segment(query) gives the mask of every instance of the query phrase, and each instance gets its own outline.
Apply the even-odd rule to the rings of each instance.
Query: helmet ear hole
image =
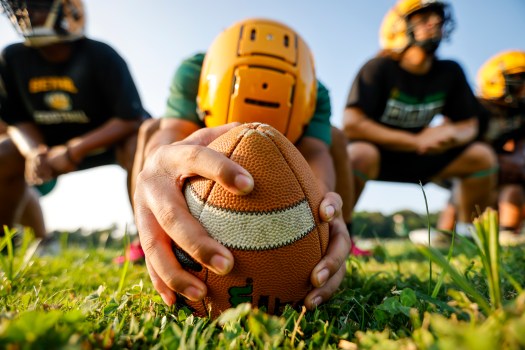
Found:
[[[284,45],[285,47],[289,47],[289,37],[290,36],[286,35],[284,37]]]
[[[266,82],[262,84],[262,87],[265,91],[268,87],[268,84]]]
[[[250,33],[250,39],[251,41],[255,41],[256,37],[256,30],[254,29],[252,29]]]

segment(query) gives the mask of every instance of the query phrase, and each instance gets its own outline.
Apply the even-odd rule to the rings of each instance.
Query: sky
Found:
[[[89,0],[84,2],[87,14],[86,34],[90,38],[108,43],[126,60],[141,96],[144,106],[156,118],[164,113],[171,78],[178,64],[185,58],[197,52],[205,51],[219,32],[238,20],[251,17],[262,17],[280,21],[295,29],[305,40],[314,54],[318,78],[329,88],[332,102],[332,124],[341,126],[344,106],[350,85],[361,66],[379,51],[378,32],[384,14],[395,4],[395,0],[272,0],[256,1],[224,0],[220,1],[204,0],[183,1],[179,0]],[[126,192],[124,171],[117,166],[105,166],[61,176],[54,191],[41,199],[48,230],[102,229],[115,225],[121,230],[134,224]],[[450,41],[442,44],[438,52],[439,57],[456,60],[463,68],[474,91],[476,71],[490,57],[501,51],[509,49],[525,49],[525,0],[452,0],[451,4],[456,25]],[[405,208],[421,213],[425,212],[423,193],[418,185],[378,182],[368,183],[355,211],[378,211],[389,214]],[[448,191],[431,184],[424,187],[430,212],[440,210],[448,199]],[[0,19],[0,48],[21,39],[3,15]]]

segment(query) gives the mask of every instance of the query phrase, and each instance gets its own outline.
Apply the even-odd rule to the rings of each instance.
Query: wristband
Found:
[[[70,148],[69,146],[66,146],[66,156],[69,162],[74,165],[77,166],[81,163],[76,161],[72,158]]]

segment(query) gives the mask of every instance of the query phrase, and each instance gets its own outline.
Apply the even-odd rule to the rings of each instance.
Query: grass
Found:
[[[347,262],[347,274],[339,290],[329,301],[313,311],[286,309],[281,316],[272,316],[244,305],[228,311],[216,320],[194,317],[186,308],[166,307],[151,285],[145,266],[141,264],[117,266],[111,260],[124,251],[124,241],[113,241],[106,232],[98,232],[88,237],[72,233],[59,239],[62,250],[58,255],[37,257],[34,253],[34,241],[27,237],[14,245],[12,231],[8,231],[0,243],[4,253],[0,258],[0,348],[13,349],[206,349],[213,348],[236,349],[258,348],[265,349],[322,349],[520,349],[525,348],[525,294],[521,288],[525,282],[523,271],[525,264],[524,246],[500,249],[477,250],[471,245],[456,244],[452,252],[418,248],[404,240],[380,241],[373,258],[350,258]],[[481,233],[488,243],[492,240],[491,222],[480,218],[479,225],[488,228]],[[433,264],[431,276],[429,258]]]

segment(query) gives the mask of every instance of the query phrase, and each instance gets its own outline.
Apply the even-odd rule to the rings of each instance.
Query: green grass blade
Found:
[[[471,296],[474,300],[486,314],[490,314],[491,310],[491,307],[485,299],[468,280],[453,267],[444,257],[439,251],[433,248],[426,247],[422,246],[417,246],[418,250],[424,255],[430,259],[439,266],[443,269],[443,273],[448,273],[456,285],[466,293]]]

